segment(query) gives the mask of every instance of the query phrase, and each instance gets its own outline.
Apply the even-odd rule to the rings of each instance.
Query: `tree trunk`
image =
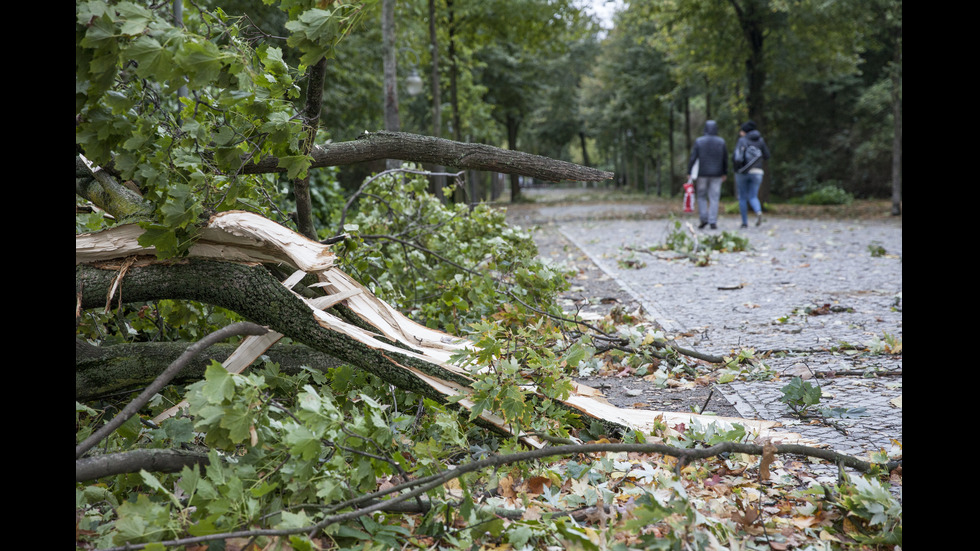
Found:
[[[588,155],[586,135],[584,131],[580,131],[579,135],[583,159],[583,166],[590,166],[589,156]]]
[[[448,26],[449,39],[448,48],[448,52],[450,68],[450,97],[452,117],[452,136],[455,141],[459,142],[462,138],[461,120],[459,111],[458,88],[458,57],[456,51],[455,41],[456,37],[456,28],[454,4],[453,0],[447,0]]]
[[[895,58],[892,77],[893,118],[894,132],[893,136],[892,175],[892,206],[891,215],[901,215],[902,199],[902,151],[903,147],[902,126],[902,42],[901,29],[899,28],[895,49]]]
[[[87,401],[114,394],[137,390],[149,384],[186,350],[187,342],[166,342],[158,343],[143,342],[99,347],[76,342],[75,372],[76,376],[75,397],[77,401]],[[340,361],[305,345],[297,344],[286,345],[278,344],[265,353],[271,361],[278,364],[280,371],[287,375],[297,375],[306,367],[325,373],[329,370],[341,365]],[[206,369],[213,361],[221,363],[234,353],[238,345],[221,343],[212,346],[200,353],[172,380],[176,384],[186,384],[202,379]]]
[[[746,98],[749,119],[753,120],[761,128],[765,129],[765,107],[764,90],[767,77],[764,44],[767,13],[767,4],[758,0],[746,0],[740,4],[734,0],[730,0],[749,50],[749,54],[745,61],[746,76],[748,87]],[[762,203],[768,202],[771,185],[771,176],[766,169],[759,192],[759,198]]]
[[[316,135],[319,128],[326,63],[326,57],[317,62],[306,71],[308,80],[306,104],[303,116],[303,122],[305,134],[302,145],[302,149],[305,155],[309,155],[315,145]],[[293,183],[293,190],[297,208],[296,215],[296,221],[299,232],[310,239],[317,239],[317,232],[314,220],[309,182],[310,181],[309,170],[303,178],[297,178]]]
[[[506,121],[508,145],[509,150],[517,151],[517,137],[519,128],[520,120],[516,117],[512,115],[508,115]],[[510,177],[511,189],[511,202],[515,202],[519,201],[521,197],[520,180],[519,175],[511,173]]]
[[[400,125],[397,82],[395,26],[394,21],[395,0],[382,0],[382,12],[381,17],[383,57],[384,107],[384,117],[385,131],[397,132],[401,130]],[[386,169],[399,168],[401,163],[396,159],[386,159]]]
[[[439,63],[439,53],[436,26],[436,19],[435,0],[429,0],[428,2],[431,66],[432,117],[433,121],[432,137],[441,138],[442,121],[441,116],[441,93]],[[445,202],[444,192],[445,182],[445,176],[437,175],[433,177],[431,193],[441,201]],[[439,173],[446,169],[440,165],[436,165],[433,171]]]

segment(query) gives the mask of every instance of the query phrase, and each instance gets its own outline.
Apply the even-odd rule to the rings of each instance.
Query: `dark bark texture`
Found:
[[[368,346],[340,332],[322,327],[311,314],[310,307],[288,290],[261,265],[246,265],[229,262],[190,260],[171,263],[154,263],[130,268],[118,291],[125,302],[142,302],[165,299],[193,300],[223,307],[236,312],[257,324],[272,327],[280,333],[337,359],[363,369],[398,387],[443,402],[447,398],[401,366],[411,367],[444,380],[452,381],[462,386],[469,386],[470,381],[435,364],[422,361],[415,357]],[[80,308],[103,307],[117,271],[79,264],[76,268],[76,288],[80,294]]]
[[[149,384],[186,350],[187,342],[167,342],[159,343],[143,342],[99,347],[84,344],[76,346],[76,400],[85,401],[123,392],[137,390]],[[299,344],[277,344],[266,353],[270,360],[278,365],[281,372],[286,375],[297,375],[306,367],[323,373],[342,364],[339,360],[307,346]],[[212,346],[202,352],[188,364],[172,382],[176,384],[188,384],[203,378],[206,368],[213,361],[220,363],[227,359],[237,348],[237,344],[220,343]]]
[[[599,181],[613,178],[612,173],[527,153],[502,149],[483,144],[458,142],[445,139],[400,132],[384,132],[365,133],[356,140],[314,147],[312,154],[314,160],[311,168],[345,165],[390,158],[464,169],[480,170],[524,175],[548,181]],[[278,158],[268,157],[243,167],[243,173],[285,172],[278,165]]]

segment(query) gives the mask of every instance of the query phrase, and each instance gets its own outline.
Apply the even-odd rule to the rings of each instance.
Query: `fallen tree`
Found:
[[[288,2],[285,42],[247,35],[252,22],[195,4],[177,25],[164,4],[81,2],[76,9],[76,243],[76,545],[135,549],[165,541],[174,546],[242,536],[265,548],[280,536],[294,548],[323,548],[365,535],[393,548],[434,533],[440,541],[413,542],[421,549],[489,541],[484,524],[498,522],[499,508],[483,508],[505,466],[558,456],[610,463],[604,452],[647,453],[636,481],[690,475],[684,463],[711,454],[763,454],[766,474],[773,453],[813,454],[865,471],[878,467],[809,448],[771,423],[612,407],[594,389],[569,383],[567,372],[586,348],[566,343],[587,328],[602,342],[594,350],[628,350],[623,340],[558,312],[545,290],[519,285],[519,280],[544,281],[547,268],[510,265],[509,256],[534,257],[530,247],[515,246],[481,206],[457,204],[449,215],[426,218],[427,197],[405,191],[408,180],[385,176],[387,196],[365,188],[317,213],[311,195],[337,182],[310,177],[320,168],[384,159],[437,164],[451,170],[488,170],[549,180],[602,181],[611,173],[515,151],[396,132],[370,132],[348,142],[317,141],[327,52],[362,14],[363,4],[329,3],[330,10]],[[584,493],[573,474],[554,470],[553,489],[571,503]],[[397,293],[401,285],[450,312],[445,319],[410,305]],[[409,504],[426,518],[387,519],[367,514]],[[547,538],[571,537],[594,547],[576,527],[551,524]],[[382,231],[347,234],[348,213]],[[474,295],[482,310],[460,317],[461,294]],[[506,325],[504,338],[461,329],[477,318],[489,332]],[[375,256],[361,259],[351,252],[372,238]],[[405,212],[420,217],[410,232],[395,220]],[[452,256],[453,247],[473,244],[463,262]],[[478,285],[440,292],[470,276]],[[412,277],[447,280],[414,287]],[[479,295],[481,290],[512,284],[515,289]],[[438,247],[417,238],[436,231]],[[243,339],[215,344],[242,328]],[[527,540],[523,529],[513,529],[511,541]],[[643,442],[648,436],[689,446]],[[416,263],[390,261],[397,252]],[[332,208],[344,208],[337,224]],[[717,437],[730,443],[707,447]]]
[[[145,302],[164,298],[193,300],[222,306],[274,331],[274,335],[287,336],[329,356],[360,367],[401,388],[441,401],[451,400],[469,408],[468,389],[473,381],[472,374],[450,362],[452,356],[474,344],[419,324],[402,315],[335,266],[329,247],[312,241],[257,215],[243,212],[228,212],[215,215],[185,259],[178,261],[156,261],[154,251],[138,245],[139,226],[124,225],[100,233],[76,236],[76,269],[77,311],[126,301]],[[622,410],[596,400],[598,392],[583,387],[565,401],[565,405],[614,427],[642,429],[662,413]],[[317,280],[309,286],[324,290],[321,297],[306,298],[289,289],[311,274]],[[292,278],[280,283],[262,265],[263,261],[285,264],[296,270]],[[480,421],[506,432],[506,421],[493,412],[481,411]],[[251,362],[277,341],[276,337],[265,337],[262,346],[248,354]],[[746,422],[767,433],[772,423]],[[526,441],[540,448],[541,443],[529,436]],[[690,419],[688,414],[668,414],[680,419]]]

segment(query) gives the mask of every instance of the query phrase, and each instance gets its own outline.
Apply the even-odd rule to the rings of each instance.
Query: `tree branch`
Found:
[[[261,335],[267,332],[265,328],[249,323],[241,322],[224,327],[210,334],[203,339],[191,345],[183,355],[175,361],[147,388],[108,423],[101,427],[81,443],[76,446],[76,460],[118,428],[150,401],[154,395],[161,391],[180,370],[195,356],[202,350],[217,342],[233,336],[244,335]]]
[[[131,391],[149,384],[186,350],[187,342],[139,342],[106,346],[93,346],[85,345],[84,349],[76,348],[75,373],[75,400],[88,401],[123,392]],[[265,353],[271,361],[277,364],[281,372],[288,375],[300,374],[306,367],[325,373],[341,364],[338,360],[305,345],[279,343]],[[188,363],[171,382],[176,383],[187,383],[202,379],[206,368],[212,361],[223,362],[238,348],[238,344],[218,343],[203,351]]]
[[[628,452],[665,455],[677,458],[679,467],[687,464],[694,460],[711,458],[726,453],[739,453],[762,456],[766,450],[763,445],[731,442],[723,442],[707,448],[680,448],[658,443],[631,443],[585,444],[549,447],[529,451],[491,457],[456,466],[452,469],[403,483],[393,487],[357,497],[347,501],[330,505],[329,510],[333,511],[354,507],[352,511],[330,515],[313,525],[290,529],[264,529],[241,531],[179,539],[157,543],[167,546],[181,546],[233,538],[249,538],[263,536],[284,536],[301,533],[314,534],[330,525],[351,520],[374,512],[393,507],[407,500],[412,499],[465,474],[516,463],[558,456],[598,453]],[[841,454],[828,450],[799,445],[776,445],[774,453],[800,455],[824,459],[861,472],[869,472],[878,465],[862,461],[854,457]],[[103,551],[118,551],[143,549],[147,544],[132,544]],[[880,466],[890,471],[901,465],[901,460]],[[390,499],[378,500],[383,497],[393,495],[404,490],[408,490]]]
[[[305,136],[301,145],[304,154],[308,155],[314,147],[317,132],[319,125],[322,100],[326,58],[322,58],[319,62],[309,67],[307,73],[307,93],[306,104],[303,115],[303,123]],[[297,211],[297,228],[301,234],[316,241],[317,235],[313,215],[309,184],[310,176],[308,170],[304,178],[296,178],[293,182]]]
[[[483,144],[457,142],[444,139],[401,132],[382,131],[362,134],[357,140],[318,146],[313,149],[313,163],[311,168],[343,165],[390,158],[421,163],[429,163],[461,169],[481,170],[523,175],[550,181],[570,180],[575,181],[601,181],[613,178],[612,173],[532,154],[499,148]],[[244,166],[241,172],[251,174],[286,171],[278,166],[278,158],[270,156]]]
[[[169,473],[179,472],[186,466],[200,465],[204,466],[210,463],[207,455],[203,453],[177,450],[155,449],[140,449],[132,451],[93,456],[76,460],[76,483],[83,482],[120,474],[131,473],[142,471]]]

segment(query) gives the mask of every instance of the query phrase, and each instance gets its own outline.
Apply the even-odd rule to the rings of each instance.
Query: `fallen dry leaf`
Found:
[[[500,496],[507,498],[512,498],[516,496],[516,494],[513,488],[514,482],[513,478],[509,475],[502,478],[498,481],[498,492]]]
[[[733,512],[731,516],[732,520],[745,527],[752,525],[759,517],[760,511],[754,507],[746,507],[743,512]]]
[[[550,487],[551,481],[547,477],[539,476],[530,477],[526,482],[526,486],[528,494],[537,495],[542,494],[546,485]]]
[[[770,467],[775,458],[776,447],[770,439],[766,439],[763,445],[763,454],[760,462],[759,473],[759,478],[761,482],[767,482],[770,478]]]

